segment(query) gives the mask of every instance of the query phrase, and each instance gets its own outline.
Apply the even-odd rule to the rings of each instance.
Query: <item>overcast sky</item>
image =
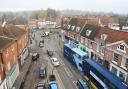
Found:
[[[0,11],[11,11],[32,10],[43,9],[52,8],[58,10],[69,9],[80,10],[89,11],[93,11],[100,12],[98,11],[111,12],[122,13],[127,14],[128,12],[128,0],[0,0]]]

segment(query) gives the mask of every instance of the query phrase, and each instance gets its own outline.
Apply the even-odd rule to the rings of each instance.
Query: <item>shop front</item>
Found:
[[[12,87],[15,81],[19,74],[19,67],[18,62],[16,62],[13,67],[7,75],[7,81],[8,89],[12,89]]]

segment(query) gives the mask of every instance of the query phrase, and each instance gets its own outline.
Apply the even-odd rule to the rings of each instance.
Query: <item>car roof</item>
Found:
[[[41,66],[40,69],[45,69],[45,67],[43,66]]]
[[[54,82],[50,84],[51,88],[52,89],[58,89],[58,87],[56,83]]]
[[[81,77],[78,81],[84,86],[82,87],[87,87],[88,85],[87,81],[82,79]]]
[[[53,57],[51,58],[54,60],[59,60],[57,58]]]
[[[33,53],[33,56],[36,56],[37,54],[38,53]]]

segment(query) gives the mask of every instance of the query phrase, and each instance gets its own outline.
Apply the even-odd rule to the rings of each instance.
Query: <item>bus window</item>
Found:
[[[80,63],[79,64],[79,65],[82,69],[82,64]]]

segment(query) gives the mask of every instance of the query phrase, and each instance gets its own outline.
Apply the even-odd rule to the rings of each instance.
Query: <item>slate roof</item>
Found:
[[[69,31],[70,31],[72,26],[76,26],[78,21],[78,19],[76,18],[72,18],[67,26],[66,30]],[[68,25],[71,25],[69,29],[68,30]]]
[[[100,27],[96,25],[86,24],[82,31],[81,31],[80,35],[87,38],[91,40],[94,40],[100,29]],[[91,30],[92,31],[89,36],[86,35],[87,31],[87,30]]]

